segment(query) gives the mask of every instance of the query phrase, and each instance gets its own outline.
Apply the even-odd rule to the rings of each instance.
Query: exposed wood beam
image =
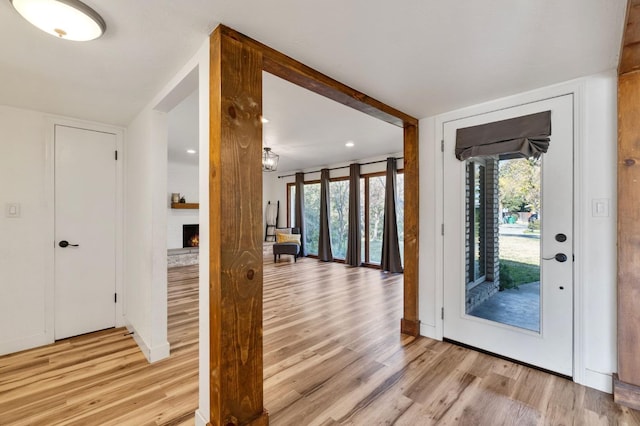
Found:
[[[414,336],[419,336],[418,295],[419,233],[419,177],[418,154],[418,127],[413,125],[406,125],[404,129],[404,181],[405,185],[404,192],[405,201],[404,212],[404,296],[403,317],[401,321],[401,331],[406,334]]]
[[[351,107],[364,113],[400,127],[407,125],[417,126],[418,120],[369,96],[331,78],[279,52],[228,27],[220,26],[223,34],[247,44],[262,52],[263,58],[263,69],[267,72],[342,104]]]
[[[268,416],[263,407],[263,285],[262,232],[262,171],[260,162],[262,147],[262,56],[260,51],[247,44],[228,37],[218,27],[210,38],[210,164],[209,168],[210,271],[209,297],[210,313],[210,424],[218,426],[245,425],[268,425]]]
[[[618,204],[617,213],[618,233],[617,326],[618,375],[614,375],[613,385],[614,399],[618,403],[640,410],[640,364],[638,360],[640,349],[640,211],[640,194],[637,184],[640,179],[640,122],[638,118],[640,114],[640,0],[629,0],[619,69],[618,90],[618,185],[617,194]]]
[[[620,75],[635,71],[640,70],[640,0],[629,0],[627,9],[626,20],[623,37],[622,48],[618,70]]]
[[[210,425],[267,425],[269,420],[263,406],[262,300],[263,294],[262,245],[262,175],[260,163],[262,140],[262,71],[270,72],[290,82],[404,129],[405,213],[405,238],[404,311],[400,331],[414,336],[419,334],[418,305],[418,198],[419,188],[418,165],[418,120],[312,69],[301,63],[227,27],[220,25],[211,36],[210,105],[210,287]]]

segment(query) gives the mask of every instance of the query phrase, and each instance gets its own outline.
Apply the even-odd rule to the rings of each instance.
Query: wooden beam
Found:
[[[218,27],[210,38],[210,164],[209,168],[210,190],[209,218],[210,222],[210,280],[209,291],[210,313],[210,425],[268,425],[268,415],[263,408],[263,331],[262,326],[263,304],[262,213],[262,179],[261,162],[262,140],[262,53],[251,46],[228,37]]]
[[[404,129],[405,215],[405,244],[404,311],[400,331],[415,336],[419,335],[418,304],[418,233],[419,207],[418,144],[418,120],[337,81],[259,42],[221,25],[214,32],[211,38],[210,141],[210,398],[212,425],[268,425],[268,416],[263,407],[262,374],[262,216],[261,209],[262,179],[260,161],[262,138],[262,71],[268,72],[328,98]]]
[[[626,397],[616,397],[616,401],[628,401],[633,394],[638,398],[635,405],[640,407],[640,365],[638,358],[640,351],[640,202],[640,194],[637,183],[640,179],[640,119],[640,72],[633,72],[619,76],[618,87],[618,238],[617,322],[618,326],[618,381],[627,385],[614,387],[614,391],[626,389]],[[637,388],[635,392],[627,392],[632,385]]]
[[[419,326],[418,303],[418,283],[419,243],[418,239],[419,231],[419,176],[418,153],[418,127],[414,125],[405,125],[404,130],[404,180],[405,184],[404,193],[405,200],[404,209],[404,296],[403,317],[401,321],[401,332],[413,336],[418,336],[420,331]]]
[[[617,194],[618,206],[617,210],[618,266],[617,291],[617,332],[618,374],[614,375],[613,384],[614,399],[617,403],[636,409],[640,406],[640,364],[638,360],[640,349],[640,211],[640,193],[637,188],[637,183],[640,179],[640,124],[638,118],[640,114],[640,0],[629,0],[620,57],[618,87],[618,183]]]
[[[262,52],[263,58],[263,70],[302,87],[369,115],[400,127],[407,125],[418,126],[418,120],[369,96],[331,78],[275,50],[228,27],[221,26],[221,31],[227,36],[247,44]]]
[[[623,36],[622,49],[620,57],[620,63],[618,69],[620,75],[635,71],[640,69],[640,0],[630,0],[628,4],[625,27]]]

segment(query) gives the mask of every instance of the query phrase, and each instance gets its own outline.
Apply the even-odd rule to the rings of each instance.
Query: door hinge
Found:
[[[118,152],[116,149],[115,154],[115,159],[117,162],[118,158]]]
[[[444,307],[442,307],[441,310],[441,319],[444,320]]]
[[[444,224],[441,224],[441,235],[444,236]]]
[[[117,293],[114,293],[114,303],[117,303]]]
[[[441,140],[441,152],[444,152],[444,140]]]

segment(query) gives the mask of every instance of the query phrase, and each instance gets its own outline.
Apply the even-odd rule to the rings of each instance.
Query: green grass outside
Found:
[[[540,240],[537,238],[530,238],[526,237],[501,235],[499,244],[501,271],[500,277],[502,288],[517,288],[519,285],[539,281],[540,279]]]

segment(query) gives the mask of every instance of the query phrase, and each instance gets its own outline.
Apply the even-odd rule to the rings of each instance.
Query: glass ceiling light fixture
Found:
[[[59,38],[76,41],[88,41],[101,37],[107,28],[105,22],[99,14],[87,5],[78,0],[10,0],[13,6],[22,17],[41,30]]]
[[[262,164],[262,172],[269,172],[276,171],[277,169],[279,159],[279,155],[276,155],[269,147],[263,147]]]

